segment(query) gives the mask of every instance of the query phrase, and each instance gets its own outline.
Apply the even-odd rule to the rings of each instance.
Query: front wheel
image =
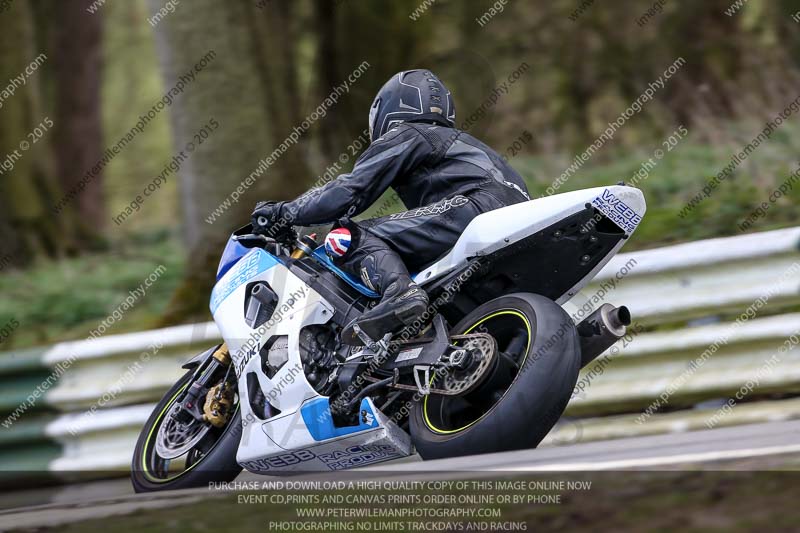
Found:
[[[519,293],[497,298],[475,309],[453,328],[451,334],[487,333],[497,340],[498,353],[494,357],[493,368],[480,387],[460,396],[428,395],[415,404],[410,417],[410,429],[413,441],[421,458],[429,459],[478,454],[536,447],[558,421],[566,406],[577,381],[581,358],[578,336],[572,319],[558,304],[542,296],[525,293]]]
[[[235,460],[241,434],[242,425],[240,411],[237,407],[225,426],[218,428],[202,421],[186,425],[177,424],[170,415],[182,393],[192,381],[193,372],[189,371],[170,389],[158,404],[142,429],[134,451],[131,472],[132,484],[136,492],[145,492],[180,489],[203,486],[213,481],[231,481],[243,470]]]

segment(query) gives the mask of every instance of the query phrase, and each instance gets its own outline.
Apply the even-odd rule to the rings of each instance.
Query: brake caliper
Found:
[[[223,382],[213,387],[208,391],[203,409],[204,415],[204,420],[216,427],[224,427],[228,420],[233,405],[234,395],[233,387],[227,382]]]

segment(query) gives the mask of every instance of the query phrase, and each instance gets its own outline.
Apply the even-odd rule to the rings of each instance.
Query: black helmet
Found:
[[[372,141],[382,136],[397,123],[408,121],[432,122],[451,127],[455,126],[455,107],[450,92],[436,75],[427,70],[410,70],[397,73],[380,89],[371,106],[369,118],[370,137]]]

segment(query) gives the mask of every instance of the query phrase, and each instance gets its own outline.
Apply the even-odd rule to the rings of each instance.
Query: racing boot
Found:
[[[374,341],[378,341],[388,333],[394,334],[413,324],[421,318],[428,306],[428,297],[425,291],[413,282],[401,258],[392,249],[374,250],[361,261],[360,273],[362,280],[370,289],[382,295],[379,304],[354,320],[344,328],[341,338],[345,344],[356,345],[364,344],[354,329],[356,325]]]

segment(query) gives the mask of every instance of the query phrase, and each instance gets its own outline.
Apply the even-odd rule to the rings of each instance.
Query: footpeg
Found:
[[[354,324],[353,329],[355,333],[362,341],[367,349],[373,352],[374,356],[379,358],[383,361],[389,358],[390,350],[390,342],[392,337],[392,333],[385,334],[382,339],[376,341],[369,336],[358,324]]]

